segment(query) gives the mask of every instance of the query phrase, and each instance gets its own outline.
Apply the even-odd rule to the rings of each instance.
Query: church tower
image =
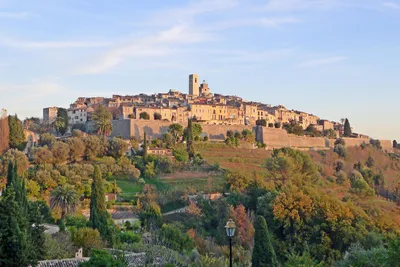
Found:
[[[190,74],[189,77],[189,93],[190,95],[199,96],[199,75],[197,74]]]

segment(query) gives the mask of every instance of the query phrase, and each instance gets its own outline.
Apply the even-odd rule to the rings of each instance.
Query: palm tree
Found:
[[[107,135],[111,134],[112,129],[112,125],[111,121],[112,119],[112,115],[104,106],[100,105],[92,114],[91,116],[92,122],[93,120],[95,124],[95,128],[99,134],[103,135],[104,139],[105,139]]]
[[[60,208],[62,213],[61,215],[61,219],[64,220],[65,216],[70,213],[73,213],[76,209],[78,205],[79,201],[79,198],[77,193],[72,186],[64,186],[62,187],[58,187],[53,190],[51,194],[50,203],[50,207],[51,209]]]

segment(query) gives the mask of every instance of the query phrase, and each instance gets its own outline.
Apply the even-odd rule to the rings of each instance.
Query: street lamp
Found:
[[[232,239],[235,233],[236,227],[236,226],[233,220],[231,219],[229,219],[225,227],[226,229],[227,236],[229,237],[230,249],[230,267],[232,267],[233,266],[232,261]]]

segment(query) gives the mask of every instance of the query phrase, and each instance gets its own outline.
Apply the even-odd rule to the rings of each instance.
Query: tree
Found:
[[[99,249],[103,248],[103,243],[99,232],[97,229],[87,228],[81,228],[71,232],[72,237],[72,241],[76,247],[81,248],[83,248],[83,251],[84,255],[88,255],[90,250],[93,249]]]
[[[10,140],[9,139],[9,135],[10,133],[8,119],[5,115],[4,117],[0,116],[0,155],[7,151],[9,147]]]
[[[239,239],[241,245],[246,248],[250,248],[252,243],[254,232],[255,231],[253,226],[248,215],[247,216],[245,208],[241,203],[240,205],[239,205],[233,210],[234,214],[234,216],[237,228],[237,234],[236,234]]]
[[[162,119],[162,115],[161,114],[156,112],[155,114],[154,112],[154,120],[161,120]]]
[[[14,165],[15,163],[16,173],[17,175],[22,176],[26,171],[30,164],[28,159],[24,153],[15,149],[12,149],[8,151],[3,155],[3,160],[6,162],[12,162]]]
[[[352,130],[348,119],[346,117],[344,125],[344,136],[347,137],[351,137],[352,134]]]
[[[20,207],[15,198],[15,192],[11,188],[7,188],[0,201],[0,210],[1,208],[0,217],[0,238],[1,242],[0,251],[0,266],[6,266],[15,267],[26,266],[29,264],[28,255],[27,234],[24,230],[25,227]]]
[[[50,148],[52,147],[52,146],[56,141],[56,140],[55,136],[49,133],[44,133],[40,135],[39,144],[41,146],[46,146]]]
[[[125,155],[125,154],[128,149],[128,143],[123,140],[119,138],[114,137],[113,139],[109,141],[108,146],[108,154],[113,157],[115,158],[119,158]]]
[[[62,135],[63,135],[67,132],[69,124],[69,121],[67,111],[65,108],[58,108],[57,115],[55,122],[55,128],[58,133]]]
[[[193,158],[195,153],[193,143],[193,126],[192,119],[188,119],[187,136],[187,150],[189,157],[189,158]]]
[[[175,156],[176,161],[185,163],[188,162],[189,158],[189,154],[185,150],[181,149],[175,149],[173,152],[174,158]]]
[[[164,243],[168,245],[166,246],[172,249],[180,252],[184,251],[188,251],[192,250],[194,246],[192,241],[189,237],[187,233],[182,233],[181,229],[173,225],[169,224],[164,224],[161,229],[160,231],[160,235]]]
[[[47,164],[51,164],[53,160],[53,153],[49,150],[47,146],[43,146],[45,147],[40,147],[34,150],[34,162],[39,165],[43,165],[46,166]]]
[[[51,151],[53,155],[53,163],[59,165],[60,165],[66,162],[69,156],[69,152],[70,152],[69,146],[65,143],[60,141],[58,141],[52,146]]]
[[[398,148],[398,144],[396,140],[393,140],[393,148],[397,149]],[[1,130],[1,125],[0,128]],[[0,152],[1,154],[1,149]]]
[[[173,144],[177,144],[176,143],[183,134],[184,130],[182,125],[175,123],[170,125],[168,130],[171,134],[173,138]]]
[[[74,189],[73,187],[66,185],[64,186],[55,188],[51,193],[50,200],[50,207],[51,209],[55,209],[57,208],[61,209],[61,219],[64,220],[67,214],[73,213],[76,209],[78,205],[79,201],[79,199],[78,195]]]
[[[278,266],[278,264],[275,252],[271,242],[270,234],[265,219],[261,216],[257,216],[255,224],[255,230],[254,245],[252,257],[252,266],[256,267],[260,266]]]
[[[0,207],[1,211],[0,216],[0,266],[26,266],[31,264],[35,265],[36,262],[44,257],[44,229],[42,225],[42,220],[37,203],[32,203],[28,202],[25,184],[17,175],[17,167],[10,162],[8,167],[7,184],[5,191],[0,201]]]
[[[58,232],[58,233],[51,235],[45,235],[45,238],[44,245],[46,253],[45,258],[46,260],[63,259],[73,258],[75,254],[75,249],[71,240],[69,233],[63,232]]]
[[[105,140],[106,136],[110,135],[112,130],[112,125],[111,121],[112,119],[112,115],[103,105],[99,105],[99,107],[92,113],[91,117],[93,122],[94,122],[94,126],[97,132],[104,137]]]
[[[143,148],[143,158],[146,162],[148,154],[148,150],[147,137],[146,132],[144,133]]]
[[[148,113],[147,112],[143,112],[139,114],[139,119],[148,120],[150,120],[150,117]]]
[[[11,148],[15,148],[21,151],[25,149],[26,141],[22,123],[18,118],[17,115],[13,116],[10,115],[8,118],[9,130],[9,138],[10,146]]]
[[[70,150],[69,152],[69,156],[71,160],[71,161],[76,162],[81,160],[84,154],[85,150],[85,146],[84,142],[78,137],[68,138],[67,143],[68,145]]]
[[[94,175],[91,192],[90,207],[90,217],[89,224],[91,228],[96,229],[100,232],[101,236],[106,240],[112,245],[114,241],[114,237],[109,226],[107,209],[106,208],[106,202],[102,174],[99,166],[95,166]]]
[[[87,160],[93,160],[97,158],[95,157],[102,155],[103,153],[103,148],[101,140],[97,136],[89,135],[83,139],[83,141],[85,145],[85,151],[84,155]]]
[[[112,255],[106,251],[103,250],[93,249],[90,254],[90,260],[86,262],[82,263],[79,264],[79,267],[97,267],[101,266],[108,267],[123,267],[127,266],[125,262],[123,260],[116,258]]]

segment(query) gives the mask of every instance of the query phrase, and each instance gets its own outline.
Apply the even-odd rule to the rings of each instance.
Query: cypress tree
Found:
[[[144,134],[143,152],[143,159],[146,161],[147,160],[148,152],[147,138],[146,131]]]
[[[344,125],[344,136],[346,137],[350,137],[352,134],[352,132],[350,124],[348,119],[346,117]]]
[[[18,267],[22,266],[26,266],[30,263],[28,259],[28,253],[26,226],[19,206],[15,198],[15,193],[13,188],[7,188],[0,202],[0,252],[0,266]]]
[[[34,264],[39,260],[44,258],[44,229],[37,203],[29,203],[25,186],[25,182],[20,179],[17,174],[17,165],[10,162],[8,167],[7,184],[4,196],[0,201],[0,261],[0,266],[26,266],[29,264]]]
[[[271,240],[266,221],[263,216],[257,216],[255,224],[255,228],[254,245],[252,257],[252,266],[254,267],[269,266],[273,267],[278,266],[278,264],[275,252],[271,242]]]
[[[187,136],[187,151],[189,155],[189,158],[193,158],[194,156],[193,138],[193,128],[192,119],[188,119]]]
[[[89,220],[90,226],[94,229],[98,229],[102,237],[109,242],[111,246],[115,241],[115,236],[113,231],[113,227],[109,221],[109,216],[107,212],[106,206],[106,202],[104,190],[104,186],[102,178],[102,174],[99,166],[95,166],[93,183],[92,184],[92,189],[90,207],[90,222]]]
[[[25,136],[22,123],[18,118],[16,115],[11,117],[11,114],[8,118],[9,130],[9,137],[10,147],[18,149],[22,151],[25,147]]]

